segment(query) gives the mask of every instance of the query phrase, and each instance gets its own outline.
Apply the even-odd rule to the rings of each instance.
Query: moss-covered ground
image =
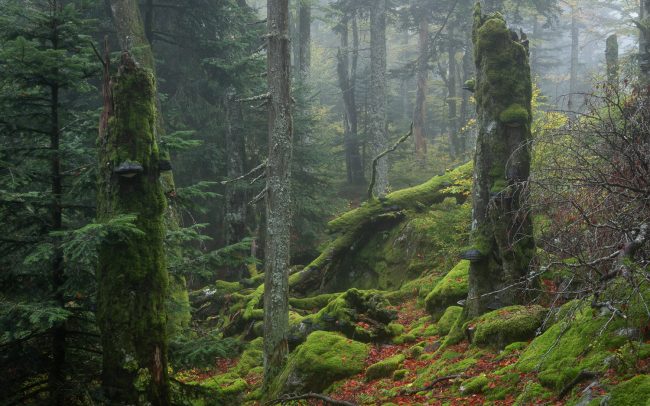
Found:
[[[337,263],[347,271],[360,267],[385,267],[381,278],[370,281],[358,276],[337,279],[337,289],[293,296],[289,301],[291,309],[290,355],[287,367],[272,387],[274,398],[282,394],[313,391],[361,405],[645,405],[650,395],[650,340],[647,323],[641,304],[631,301],[628,313],[636,316],[626,319],[590,307],[590,298],[558,304],[551,310],[547,299],[556,291],[552,274],[539,285],[544,291],[538,304],[500,308],[471,320],[464,319],[461,299],[467,294],[467,261],[460,261],[458,257],[466,240],[469,214],[466,202],[447,198],[439,201],[407,205],[400,190],[391,195],[407,208],[403,217],[355,248],[353,257]],[[215,365],[205,370],[183,371],[174,375],[190,387],[203,390],[193,404],[262,405],[262,375],[261,302],[263,287],[255,280],[238,283],[217,282],[216,287],[191,295],[195,307],[209,315],[204,322],[246,342],[238,358],[216,360]],[[342,216],[345,222],[359,219],[363,212],[377,214],[371,207]],[[458,181],[448,186],[461,196],[466,184]],[[452,224],[445,215],[450,215],[468,218]],[[428,242],[435,252],[418,251]]]

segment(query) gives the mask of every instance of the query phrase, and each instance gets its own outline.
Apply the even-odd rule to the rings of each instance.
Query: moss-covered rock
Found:
[[[484,388],[488,385],[489,381],[488,377],[484,374],[471,378],[463,382],[460,387],[460,392],[464,395],[468,395],[482,392]]]
[[[254,368],[262,366],[263,360],[263,337],[258,337],[250,342],[242,354],[233,371],[241,377],[244,377]]]
[[[579,302],[569,302],[562,307],[556,316],[559,321],[554,324],[540,336],[536,337],[521,355],[516,367],[525,372],[536,370],[543,372],[547,370],[563,370],[568,364],[582,369],[599,370],[606,368],[605,359],[611,355],[610,350],[618,348],[627,342],[627,338],[614,334],[615,331],[625,325],[625,320],[618,318],[611,319],[611,316],[598,316],[588,304]]]
[[[449,306],[445,311],[442,316],[439,320],[436,325],[436,332],[441,336],[447,335],[450,331],[456,321],[461,316],[463,308],[459,306]]]
[[[650,405],[650,375],[644,374],[635,377],[618,385],[611,391],[610,396],[609,405],[624,406]]]
[[[397,370],[405,359],[405,356],[401,354],[398,354],[391,357],[385,359],[369,366],[366,371],[365,376],[368,381],[387,377],[391,376],[393,372]]]
[[[537,330],[542,324],[547,313],[546,309],[537,305],[532,306],[512,306],[490,312],[480,317],[469,323],[469,328],[474,327],[472,342],[477,345],[482,346],[490,345],[499,348],[503,348],[507,345],[514,342],[527,340],[533,338]]]
[[[290,354],[286,367],[271,385],[268,398],[273,399],[282,393],[289,393],[293,392],[300,393],[312,391],[321,392],[337,380],[357,374],[364,370],[364,361],[369,352],[369,347],[365,344],[349,339],[337,333],[321,331],[316,331],[309,335],[306,341]]]
[[[434,288],[427,296],[425,300],[425,305],[427,310],[435,319],[439,318],[448,307],[457,303],[458,301],[467,297],[468,287],[469,261],[462,260],[453,268],[445,276],[442,280],[438,282]]]
[[[543,387],[539,384],[534,382],[528,382],[524,387],[521,393],[517,397],[515,401],[515,405],[520,406],[526,406],[548,399],[552,396],[552,393]]]
[[[409,370],[405,369],[399,369],[394,371],[392,377],[394,381],[398,381],[402,380],[409,374]]]
[[[241,404],[244,396],[244,392],[248,389],[248,385],[246,381],[234,373],[228,373],[208,378],[198,383],[189,383],[187,384],[199,386],[200,392],[204,394],[198,399],[194,399],[192,404],[196,406],[206,406],[230,404]]]
[[[326,306],[330,302],[338,297],[341,293],[331,293],[327,294],[323,294],[309,297],[301,298],[289,298],[289,304],[295,309],[311,311],[315,310],[319,310]]]
[[[400,334],[398,325],[391,325],[391,321],[397,318],[396,312],[390,308],[389,302],[378,291],[363,291],[356,289],[350,289],[333,300],[324,308],[312,317],[306,320],[309,324],[308,332],[319,330],[340,331],[350,338],[362,341],[371,341],[387,339]]]

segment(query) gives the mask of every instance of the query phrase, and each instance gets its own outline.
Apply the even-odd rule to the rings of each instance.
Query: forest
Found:
[[[274,405],[509,405],[650,406],[650,0],[0,0],[0,405],[183,405],[187,406]]]

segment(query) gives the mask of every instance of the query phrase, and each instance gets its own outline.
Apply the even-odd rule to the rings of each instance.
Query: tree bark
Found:
[[[386,114],[387,94],[386,71],[386,18],[387,0],[379,0],[372,7],[370,11],[370,68],[371,72],[370,85],[370,93],[368,111],[368,129],[370,141],[370,154],[372,159],[387,149],[387,118]],[[388,157],[383,157],[378,161],[377,170],[377,176],[373,192],[376,197],[383,197],[388,191]]]
[[[245,154],[245,136],[239,124],[243,122],[243,115],[239,103],[234,103],[230,100],[224,100],[223,103],[226,114],[226,170],[228,179],[234,179],[244,174]],[[224,240],[227,245],[233,244],[240,241],[245,237],[246,229],[246,217],[247,211],[246,192],[235,182],[226,185],[225,195],[224,236]]]
[[[639,36],[639,58],[640,80],[641,84],[645,86],[650,85],[650,25],[648,22],[648,18],[650,15],[650,0],[641,0],[640,4],[639,23],[638,23],[640,31]]]
[[[471,35],[466,35],[465,48],[462,60],[462,84],[466,83],[474,77],[473,60],[473,48],[471,42]],[[459,122],[457,127],[459,130],[466,126],[470,118],[470,109],[469,105],[470,93],[467,91],[462,91],[462,95],[459,116]],[[469,139],[467,132],[460,133],[460,139],[461,153],[464,154],[469,147]]]
[[[457,49],[455,37],[454,23],[450,22],[448,26],[448,66],[447,85],[448,91],[447,95],[448,117],[449,126],[448,126],[450,146],[450,150],[452,158],[457,156],[460,152],[460,145],[457,124],[457,84],[456,77],[457,73],[456,54]]]
[[[475,90],[479,130],[474,161],[473,206],[471,242],[474,249],[464,254],[471,262],[469,280],[469,291],[466,309],[467,317],[474,317],[492,309],[523,302],[526,296],[519,290],[525,286],[520,284],[526,276],[535,248],[529,211],[526,205],[527,185],[530,169],[530,139],[532,87],[527,49],[513,37],[501,15],[482,16],[480,5],[474,11],[473,41],[475,49],[477,75]]]
[[[287,335],[288,331],[288,272],[290,257],[291,193],[290,186],[290,166],[292,154],[292,126],[290,80],[290,66],[289,13],[288,0],[267,0],[267,9],[268,42],[267,51],[267,78],[270,97],[268,107],[269,143],[269,152],[267,168],[266,211],[267,231],[265,255],[264,328],[264,387],[268,388],[275,377],[279,374],[286,362],[288,351]]]
[[[357,56],[356,57],[357,50],[352,50],[352,69],[350,69],[349,25],[349,17],[345,15],[340,24],[340,46],[337,55],[337,70],[339,86],[341,90],[344,106],[344,139],[347,179],[348,184],[355,185],[364,184],[364,179],[363,168],[359,151],[358,138],[358,125],[356,99],[355,91]],[[352,36],[358,41],[358,35],[355,31]],[[353,30],[357,29],[355,21],[353,16]],[[359,44],[354,40],[356,47]]]
[[[135,385],[136,379],[147,386],[146,400],[155,405],[170,405],[167,365],[166,302],[168,281],[163,244],[164,236],[163,215],[166,203],[159,177],[160,158],[155,136],[156,94],[153,76],[150,71],[141,67],[125,52],[122,56],[119,74],[111,80],[111,85],[105,84],[105,104],[100,127],[99,148],[98,220],[105,223],[119,215],[136,214],[135,226],[143,233],[126,238],[114,236],[100,245],[98,263],[98,278],[97,321],[102,334],[103,360],[102,383],[106,397],[113,403],[139,404],[141,395]],[[139,166],[141,170],[130,173],[120,172],[126,163]]]
[[[571,6],[571,48],[570,71],[569,91],[568,102],[568,110],[572,111],[577,108],[576,104],[577,94],[578,69],[579,59],[579,32],[577,3]]]
[[[413,127],[415,142],[415,147],[416,159],[421,163],[425,162],[427,153],[426,134],[425,130],[426,112],[426,97],[428,73],[429,51],[429,23],[426,18],[422,17],[419,23],[418,36],[418,57],[416,77],[417,82],[416,99],[413,118]]]
[[[607,68],[607,80],[609,85],[613,87],[617,85],[619,80],[619,65],[618,54],[619,50],[617,36],[614,34],[608,37],[606,41],[606,50],[605,52]]]
[[[298,49],[299,53],[298,58],[298,73],[302,79],[307,78],[311,64],[311,0],[299,0],[299,25],[298,29],[299,33],[299,40]]]

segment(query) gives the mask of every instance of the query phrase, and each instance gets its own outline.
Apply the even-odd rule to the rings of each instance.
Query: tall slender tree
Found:
[[[265,255],[264,332],[264,384],[267,388],[285,365],[288,352],[287,336],[288,332],[288,272],[290,256],[291,194],[290,182],[293,139],[293,128],[291,108],[290,71],[289,11],[288,0],[267,0],[267,62],[269,147],[266,174],[266,213],[267,229]]]
[[[464,253],[463,257],[471,261],[469,277],[469,291],[466,309],[468,316],[473,317],[491,309],[522,302],[523,296],[516,288],[526,275],[535,249],[529,212],[526,208],[526,187],[530,170],[531,105],[532,89],[527,49],[508,28],[501,14],[483,15],[478,3],[474,12],[473,38],[477,74],[475,90],[479,130],[474,161],[473,207],[472,218],[472,240],[474,248]]]
[[[650,27],[648,23],[648,18],[650,15],[650,0],[641,0],[640,3],[639,14],[639,18],[637,22],[637,25],[639,29],[639,59],[640,81],[642,84],[646,85],[650,84]]]
[[[415,141],[415,146],[416,158],[422,163],[426,158],[427,150],[425,126],[426,114],[426,97],[429,66],[429,22],[427,13],[420,13],[419,17],[418,32],[418,56],[416,70],[416,82],[417,84],[415,105],[413,117],[413,129]]]
[[[370,88],[368,111],[368,129],[370,141],[370,153],[373,158],[385,151],[388,145],[387,134],[387,90],[386,69],[387,65],[386,58],[386,22],[387,0],[380,0],[370,7]],[[387,155],[377,161],[376,177],[373,189],[373,194],[380,197],[386,194],[389,186],[388,179],[389,166]]]

